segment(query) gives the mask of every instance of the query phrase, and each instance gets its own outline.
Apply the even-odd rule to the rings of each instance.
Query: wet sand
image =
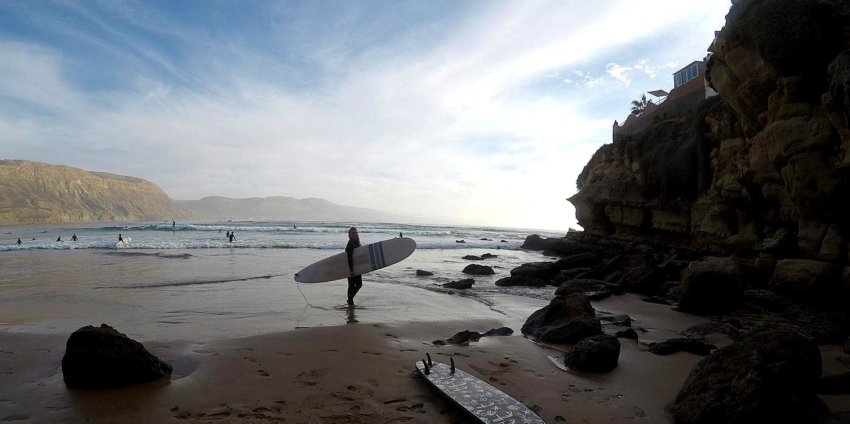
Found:
[[[452,355],[459,367],[501,389],[538,413],[548,423],[645,423],[672,422],[668,409],[690,370],[702,358],[685,352],[661,357],[645,351],[648,341],[665,338],[705,319],[672,311],[667,306],[644,303],[632,294],[594,303],[595,309],[632,315],[634,326],[646,329],[640,344],[623,338],[618,368],[607,374],[570,373],[559,370],[546,357],[560,352],[530,342],[518,333],[522,320],[506,315],[504,319],[421,321],[389,324],[356,322],[335,326],[304,328],[243,338],[144,342],[148,350],[175,366],[173,379],[125,388],[101,391],[67,390],[62,382],[61,361],[67,336],[2,332],[0,338],[0,420],[25,423],[60,422],[135,423],[166,422],[246,422],[347,423],[403,422],[440,423],[467,422],[468,418],[413,373],[415,361],[423,359],[427,351],[436,361],[446,361]],[[465,346],[435,346],[430,343],[466,329],[482,332],[505,325],[515,329],[514,336],[484,338]],[[840,369],[837,349],[825,349],[825,369]],[[825,398],[831,407],[846,407],[846,395]]]

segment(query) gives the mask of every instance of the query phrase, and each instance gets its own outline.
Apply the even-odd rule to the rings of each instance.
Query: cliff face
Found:
[[[579,176],[579,192],[569,200],[576,206],[578,220],[588,234],[636,239],[664,238],[685,244],[780,250],[782,256],[798,256],[846,263],[850,238],[850,49],[850,3],[838,0],[740,0],[732,6],[708,64],[707,79],[720,96],[708,100],[685,117],[659,122],[641,133],[627,136],[599,149]]]
[[[190,217],[190,213],[176,204],[156,185],[148,181],[136,178],[105,173],[87,171],[71,167],[26,161],[0,160],[0,225],[125,220],[129,221],[178,219]]]

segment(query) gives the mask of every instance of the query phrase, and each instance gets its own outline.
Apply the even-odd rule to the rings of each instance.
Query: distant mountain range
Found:
[[[319,198],[300,199],[281,197],[236,199],[214,196],[196,200],[173,200],[154,183],[138,178],[99,172],[93,172],[66,166],[19,160],[0,160],[0,225],[39,224],[51,224],[72,222],[145,221],[200,219],[311,220],[334,221],[371,221],[392,220],[391,216],[374,210],[340,205]]]
[[[206,219],[243,219],[266,220],[300,220],[343,221],[377,221],[392,220],[389,215],[370,209],[339,205],[326,200],[317,198],[297,199],[289,197],[244,198],[238,199],[216,196],[211,196],[196,200],[182,200],[176,202],[182,207],[192,212],[196,217]]]

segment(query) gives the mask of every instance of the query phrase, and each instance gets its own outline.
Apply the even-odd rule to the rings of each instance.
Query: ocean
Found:
[[[540,231],[486,227],[446,226],[364,223],[231,221],[184,223],[138,223],[97,225],[0,227],[0,331],[53,334],[67,334],[82,326],[107,323],[140,340],[200,340],[261,334],[303,327],[363,323],[477,319],[497,316],[519,321],[551,299],[555,288],[499,287],[493,283],[524,262],[551,260],[540,253],[520,249],[526,235],[560,236]],[[363,245],[403,235],[417,241],[417,251],[402,263],[364,275],[364,286],[356,299],[356,309],[345,308],[346,280],[316,284],[295,284],[293,275],[308,264],[344,250],[349,226],[358,227]],[[460,271],[470,263],[493,266],[495,276],[469,276]],[[442,283],[474,277],[473,288],[462,291],[442,288]],[[467,254],[479,256],[489,252],[497,257],[479,261],[463,259]],[[131,241],[123,248],[115,247],[119,235]],[[435,273],[427,278],[415,275],[419,269]],[[233,243],[224,236],[229,230],[235,232]]]

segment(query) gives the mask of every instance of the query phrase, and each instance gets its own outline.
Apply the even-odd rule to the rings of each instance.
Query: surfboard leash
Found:
[[[306,297],[303,292],[300,288],[300,283],[298,282],[296,282],[296,286],[304,299],[307,306],[313,308],[314,306],[309,303]]]

